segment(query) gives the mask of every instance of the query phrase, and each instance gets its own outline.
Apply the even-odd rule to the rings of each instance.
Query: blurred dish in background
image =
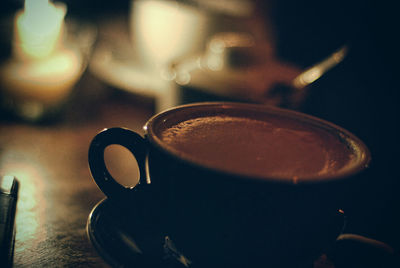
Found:
[[[265,29],[254,12],[253,1],[224,1],[224,5],[215,4],[209,1],[181,1],[137,0],[132,2],[130,13],[103,20],[99,27],[99,41],[95,49],[89,68],[91,72],[101,80],[114,87],[132,93],[156,99],[156,110],[162,110],[180,103],[179,88],[171,77],[170,66],[172,62],[176,62],[203,53],[210,38],[217,33],[228,31],[237,31],[249,33],[256,41],[268,39],[269,29]]]
[[[277,84],[290,85],[293,80],[303,71],[298,67],[290,63],[282,61],[275,57],[273,45],[269,42],[257,42],[253,36],[244,32],[226,32],[224,33],[219,33],[212,37],[208,44],[206,51],[203,53],[176,63],[172,64],[170,71],[172,77],[181,87],[181,102],[185,103],[199,100],[204,101],[217,99],[218,100],[238,100],[278,105],[282,104],[279,100],[265,98],[268,90]]]
[[[130,35],[134,50],[143,67],[153,71],[163,70],[168,64],[177,59],[183,59],[200,52],[204,51],[206,44],[210,37],[219,32],[230,31],[243,31],[251,33],[258,39],[264,36],[269,31],[260,28],[261,21],[258,22],[259,26],[255,26],[255,24],[250,22],[258,19],[255,12],[255,6],[254,1],[246,0],[223,0],[219,1],[199,0],[180,0],[174,1],[152,0],[132,0],[129,16],[129,25]]]
[[[253,1],[232,1],[222,5],[209,1],[183,1],[137,0],[132,2],[130,13],[102,20],[100,27],[99,40],[90,64],[90,69],[99,79],[116,88],[135,94],[155,99],[156,112],[180,104],[201,101],[246,101],[298,109],[306,98],[311,83],[336,64],[335,58],[316,67],[305,70],[290,62],[282,61],[277,55],[273,26],[265,16],[257,13]]]
[[[295,109],[299,109],[307,96],[311,84],[322,76],[328,71],[344,60],[348,51],[348,47],[344,45],[321,61],[304,70],[290,63],[279,60],[273,53],[269,43],[257,43],[248,33],[219,33],[212,38],[208,45],[206,52],[202,54],[172,65],[169,76],[181,86],[181,104],[195,101],[224,100],[238,100],[261,103]]]

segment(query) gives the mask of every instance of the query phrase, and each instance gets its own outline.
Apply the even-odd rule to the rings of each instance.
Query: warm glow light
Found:
[[[16,14],[15,30],[16,38],[14,46],[15,52],[18,57],[27,58],[43,58],[52,54],[56,48],[61,36],[65,13],[66,15],[66,7],[62,5],[57,6],[51,3],[47,0],[25,0],[25,5],[24,10]]]
[[[218,71],[223,69],[226,62],[229,62],[230,52],[236,49],[246,49],[251,50],[254,45],[254,40],[252,36],[248,34],[242,33],[235,33],[227,32],[218,34],[211,40],[208,46],[207,58],[206,59],[206,64],[209,69],[214,71]]]
[[[207,58],[207,67],[211,70],[215,71],[222,70],[223,68],[223,60],[221,56],[215,54]]]
[[[17,227],[16,238],[17,244],[15,248],[15,252],[23,252],[28,248],[34,247],[44,240],[46,236],[46,228],[42,228],[46,217],[45,213],[48,208],[44,199],[44,190],[45,186],[42,180],[45,172],[41,167],[40,163],[33,161],[31,162],[22,157],[21,151],[5,151],[3,155],[0,158],[0,166],[5,173],[6,174],[12,174],[19,180],[20,186],[17,207],[16,220],[16,229]]]
[[[308,72],[303,73],[303,75],[299,77],[298,78],[295,82],[301,85],[301,87],[306,85],[310,84],[320,78],[322,74],[322,71],[319,69],[321,68],[313,68],[307,71]]]
[[[321,77],[325,73],[343,60],[347,54],[348,49],[347,46],[343,46],[328,57],[307,70],[297,77],[293,82],[293,86],[298,89],[301,89],[312,83]]]
[[[65,37],[63,30],[64,26],[64,18],[67,10],[66,5],[60,3],[54,4],[46,0],[26,0],[24,8],[16,13],[14,25],[13,56],[0,65],[0,81],[4,95],[10,101],[17,114],[32,121],[41,117],[47,111],[56,108],[65,101],[82,73],[84,60],[80,48]]]
[[[79,77],[81,70],[81,64],[82,60],[80,55],[72,50],[61,50],[55,53],[50,57],[37,61],[24,62],[12,61],[4,68],[0,74],[0,79],[4,85],[6,90],[10,90],[14,96],[22,97],[46,103],[53,103],[62,99],[68,94],[71,87],[75,84]]]
[[[31,70],[32,77],[37,77],[40,82],[40,77],[45,75],[49,76],[47,83],[52,81],[51,80],[55,83],[62,81],[69,78],[69,74],[79,73],[80,65],[76,57],[73,53],[60,53],[53,56],[55,57],[44,60],[37,64],[35,68]]]

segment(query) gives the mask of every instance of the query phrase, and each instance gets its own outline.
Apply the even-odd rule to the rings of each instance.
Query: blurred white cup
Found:
[[[152,71],[158,72],[167,66],[172,60],[183,58],[200,51],[204,50],[207,28],[207,18],[201,11],[194,6],[177,1],[147,0],[133,0],[131,5],[130,18],[130,27],[132,43],[138,58],[145,67]]]

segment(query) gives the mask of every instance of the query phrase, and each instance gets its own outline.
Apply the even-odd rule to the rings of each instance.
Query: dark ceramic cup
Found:
[[[370,160],[368,148],[353,134],[329,122],[297,112],[261,105],[233,103],[198,103],[176,107],[154,116],[145,124],[145,138],[130,130],[122,128],[105,129],[94,137],[89,150],[89,165],[93,178],[108,198],[123,207],[137,207],[141,211],[137,215],[147,222],[157,225],[159,231],[173,241],[176,248],[185,256],[184,263],[190,263],[194,267],[290,267],[318,254],[338,236],[342,227],[341,217],[339,211],[347,201],[346,197],[352,194],[350,189],[359,182]],[[137,160],[140,171],[140,181],[135,187],[127,188],[117,183],[107,170],[104,160],[104,149],[111,144],[119,144],[131,151]]]

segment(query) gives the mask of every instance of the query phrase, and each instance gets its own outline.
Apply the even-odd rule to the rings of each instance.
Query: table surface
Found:
[[[3,118],[0,122],[0,175],[15,175],[20,183],[19,199],[17,204],[16,227],[16,237],[14,259],[14,267],[51,267],[55,265],[73,267],[100,267],[107,266],[100,256],[96,253],[88,239],[86,232],[86,223],[91,210],[104,196],[92,179],[88,168],[87,159],[88,148],[91,140],[97,132],[106,127],[119,126],[125,126],[142,134],[142,127],[153,112],[151,103],[131,102],[124,98],[109,97],[106,91],[101,91],[100,87],[93,86],[93,81],[87,81],[93,90],[91,97],[71,103],[66,107],[65,112],[58,120],[48,124],[32,124]],[[79,90],[83,89],[86,85],[80,85]]]

